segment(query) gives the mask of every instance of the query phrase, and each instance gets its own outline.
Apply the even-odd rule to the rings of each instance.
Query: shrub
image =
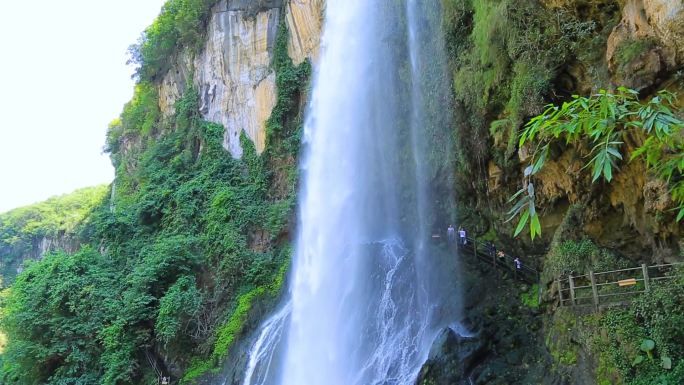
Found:
[[[662,281],[651,285],[651,291],[643,294],[634,300],[632,308],[626,309],[611,309],[598,316],[598,325],[604,333],[594,332],[591,337],[593,349],[601,358],[600,373],[605,381],[617,374],[621,381],[629,385],[664,384],[679,384],[684,375],[684,350],[681,345],[684,338],[684,320],[682,315],[684,308],[684,278],[670,281]]]
[[[199,51],[212,6],[216,4],[219,0],[169,0],[164,4],[158,17],[151,26],[147,28],[137,43],[129,48],[130,59],[129,63],[137,64],[136,75],[140,81],[154,81],[165,74],[182,48],[186,48],[194,52]]]
[[[554,246],[547,256],[544,266],[544,273],[554,277],[570,273],[581,274],[585,274],[590,270],[596,271],[611,270],[628,267],[629,261],[619,259],[612,253],[595,245],[591,240],[584,239],[579,241],[565,241]]]

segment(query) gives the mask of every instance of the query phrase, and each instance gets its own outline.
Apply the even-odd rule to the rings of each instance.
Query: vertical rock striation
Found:
[[[271,65],[276,34],[285,9],[285,18],[290,34],[289,54],[297,64],[308,58],[314,59],[318,50],[322,21],[323,0],[293,0],[284,5],[282,0],[265,2],[255,5],[249,2],[223,0],[213,8],[207,30],[206,41],[202,51],[193,57],[188,51],[178,56],[175,66],[164,76],[159,86],[160,108],[164,116],[171,116],[174,111],[174,105],[191,81],[200,96],[200,110],[204,119],[224,125],[226,129],[224,147],[236,158],[241,157],[240,135],[242,131],[254,142],[257,152],[261,153],[265,147],[265,124],[276,102],[276,77]]]

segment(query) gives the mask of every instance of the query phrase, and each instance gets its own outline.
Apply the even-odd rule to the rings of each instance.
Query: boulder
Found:
[[[461,336],[450,328],[443,329],[435,340],[431,349],[428,359],[422,368],[415,385],[449,384],[458,385],[465,385],[469,384],[468,378],[474,367],[488,354],[488,350],[483,342],[483,340],[476,336]]]

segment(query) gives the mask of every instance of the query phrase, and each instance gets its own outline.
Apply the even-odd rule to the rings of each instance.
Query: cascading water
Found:
[[[437,332],[458,320],[460,301],[456,288],[456,261],[430,239],[434,230],[446,228],[450,198],[447,188],[436,191],[431,181],[448,178],[449,124],[448,120],[449,86],[439,28],[439,0],[327,0],[325,31],[305,128],[306,155],[302,163],[303,183],[291,287],[287,304],[264,324],[251,350],[243,385],[328,385],[413,384]]]

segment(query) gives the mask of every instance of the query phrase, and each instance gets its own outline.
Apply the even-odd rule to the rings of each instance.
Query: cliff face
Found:
[[[265,124],[276,103],[276,76],[272,67],[274,42],[281,21],[284,17],[290,34],[288,52],[296,65],[307,59],[315,59],[320,39],[324,2],[320,0],[297,0],[288,2],[283,9],[283,1],[269,1],[257,8],[249,2],[223,0],[212,9],[204,47],[200,54],[193,56],[187,50],[179,56],[174,67],[164,76],[159,86],[159,103],[162,114],[167,117],[173,114],[175,102],[179,99],[189,82],[198,90],[200,97],[200,111],[204,120],[221,124],[225,126],[224,146],[234,157],[241,158],[243,150],[240,144],[240,134],[243,130],[254,143],[258,154],[265,150]]]
[[[79,228],[83,226],[92,210],[102,202],[108,195],[108,188],[103,186],[77,190],[71,194],[51,198],[44,202],[12,210],[0,215],[0,285],[5,286],[11,284],[17,274],[23,271],[24,266],[27,261],[38,261],[45,257],[48,253],[60,251],[72,253],[79,249],[81,244],[78,234]]]
[[[466,353],[464,357],[472,372],[471,383],[544,384],[638,384],[654,382],[657,375],[680,384],[683,372],[630,365],[637,346],[629,338],[659,338],[657,346],[681,346],[681,338],[661,330],[678,330],[678,321],[665,310],[670,303],[681,306],[677,284],[661,287],[655,296],[635,298],[636,307],[606,311],[585,317],[578,312],[557,308],[558,298],[551,280],[554,264],[568,264],[563,271],[584,275],[591,267],[572,265],[572,257],[587,265],[603,257],[604,270],[682,260],[682,226],[675,219],[675,205],[670,196],[671,185],[656,176],[640,159],[620,162],[612,182],[593,182],[585,167],[589,159],[585,143],[570,145],[561,140],[554,144],[542,171],[528,180],[523,173],[535,148],[518,144],[524,123],[543,112],[545,103],[560,105],[576,95],[586,96],[604,89],[614,93],[622,85],[639,91],[640,100],[647,100],[662,88],[679,94],[679,107],[682,103],[681,47],[684,4],[678,0],[549,0],[529,1],[445,0],[444,24],[454,78],[457,164],[456,171],[460,221],[476,236],[492,240],[501,248],[542,271],[541,290],[544,294],[541,305],[528,306],[524,297],[536,291],[481,266],[464,262],[466,312],[480,332],[475,363]],[[532,242],[525,232],[516,238],[511,237],[517,221],[505,222],[513,205],[509,198],[530,180],[534,182],[536,207],[541,216],[543,235]],[[464,369],[435,360],[429,365],[425,384]],[[620,133],[625,160],[646,138],[637,130]],[[455,345],[445,356],[462,354],[473,342],[445,342],[442,348]],[[584,253],[585,241],[599,247]],[[480,293],[502,291],[486,300]],[[508,325],[512,319],[520,325]]]
[[[593,183],[583,168],[587,161],[582,155],[587,150],[561,145],[556,146],[543,171],[535,177],[539,207],[542,212],[543,240],[530,244],[527,235],[515,240],[510,238],[515,223],[504,223],[509,206],[508,200],[523,184],[523,171],[534,149],[516,144],[524,122],[543,111],[545,103],[561,104],[573,95],[588,95],[602,89],[615,91],[620,85],[639,90],[641,99],[646,99],[660,89],[682,91],[677,71],[682,65],[681,46],[684,17],[684,6],[681,1],[651,0],[616,1],[546,0],[535,2],[505,1],[498,8],[484,7],[491,2],[449,0],[446,15],[445,27],[453,50],[452,69],[456,78],[457,151],[460,159],[457,187],[463,191],[460,195],[463,220],[476,231],[485,233],[492,228],[506,247],[518,253],[541,257],[536,261],[540,266],[556,231],[564,220],[570,206],[577,205],[582,208],[582,222],[577,232],[634,259],[646,257],[656,261],[673,260],[679,252],[680,226],[674,220],[665,184],[647,171],[645,165],[638,161],[621,163],[614,183]],[[640,145],[645,138],[630,134],[623,138],[627,155]]]
[[[684,46],[681,41],[684,36],[684,3],[679,0],[630,0],[625,3],[622,13],[622,18],[609,37],[606,53],[606,57],[611,70],[615,75],[614,80],[627,86],[644,89],[653,85],[661,73],[674,70],[683,64],[684,57]],[[619,55],[619,48],[629,44],[633,45],[637,42],[648,43],[647,47],[629,59],[627,63],[621,63]],[[620,65],[627,66],[625,73],[620,73]]]
[[[72,234],[59,234],[52,236],[42,235],[30,237],[14,244],[8,245],[0,241],[0,262],[1,278],[0,285],[9,285],[13,281],[15,276],[24,270],[24,265],[29,261],[38,261],[42,259],[49,253],[59,251],[63,251],[67,253],[74,253],[80,246],[80,241]]]

